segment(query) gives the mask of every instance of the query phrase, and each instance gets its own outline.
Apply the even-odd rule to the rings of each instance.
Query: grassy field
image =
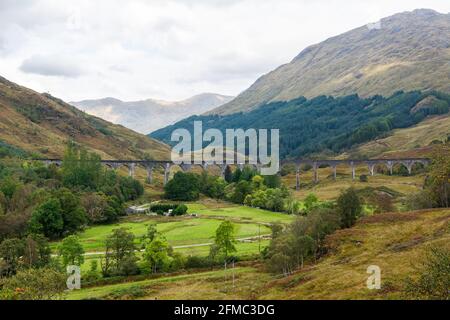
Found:
[[[375,188],[384,186],[396,191],[405,195],[421,190],[425,180],[425,176],[421,174],[409,176],[392,176],[380,174],[368,177],[368,182],[359,182],[359,176],[363,174],[367,175],[367,167],[363,166],[357,167],[356,171],[357,179],[352,180],[350,168],[346,167],[345,164],[337,167],[337,181],[332,180],[332,168],[323,168],[318,170],[319,174],[319,183],[313,183],[313,174],[312,170],[306,172],[302,172],[300,177],[302,186],[299,191],[294,190],[296,183],[296,178],[295,174],[288,175],[282,178],[283,182],[293,190],[294,197],[298,199],[303,200],[308,194],[312,192],[316,194],[320,200],[332,200],[336,199],[341,191],[351,186],[358,188],[374,187]]]
[[[302,270],[288,277],[276,276],[266,273],[261,263],[257,262],[237,265],[234,271],[234,282],[231,270],[201,271],[170,276],[164,275],[157,278],[140,279],[135,281],[113,284],[71,292],[67,299],[86,299],[90,298],[105,299],[383,299],[397,299],[402,298],[403,279],[413,272],[415,264],[429,245],[450,246],[450,209],[421,211],[405,213],[389,213],[363,218],[353,228],[339,231],[327,239],[329,254],[313,265],[308,265]],[[369,265],[379,265],[382,271],[382,290],[368,290],[365,285],[368,275],[365,271]]]
[[[142,236],[146,233],[148,225],[152,223],[156,224],[157,230],[162,233],[171,245],[175,247],[183,247],[175,249],[181,252],[192,254],[200,253],[202,255],[207,253],[209,249],[207,244],[212,242],[217,228],[224,219],[232,220],[235,224],[236,238],[241,239],[256,237],[260,235],[270,235],[270,228],[266,225],[271,222],[278,222],[289,223],[294,217],[284,214],[271,212],[258,209],[239,206],[235,206],[220,208],[209,208],[204,204],[189,204],[189,212],[193,212],[197,213],[198,217],[181,217],[177,218],[167,217],[149,217],[144,215],[130,216],[115,224],[94,226],[87,229],[78,235],[83,246],[86,252],[100,252],[104,250],[106,237],[115,229],[122,227],[126,228],[136,236],[136,244],[138,245]],[[246,254],[252,253],[257,253],[260,244],[257,240],[255,243],[238,243],[238,250]],[[203,244],[206,246],[196,247],[185,247],[186,246]],[[55,250],[59,243],[53,243],[51,247]],[[263,246],[267,244],[267,241],[262,241]]]

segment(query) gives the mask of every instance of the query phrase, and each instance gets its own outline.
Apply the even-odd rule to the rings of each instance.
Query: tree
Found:
[[[186,214],[188,210],[188,207],[186,205],[182,204],[180,204],[172,211],[172,215],[175,216],[180,216]]]
[[[62,260],[63,266],[65,267],[69,265],[74,265],[81,266],[84,262],[84,254],[85,252],[83,247],[80,242],[78,237],[74,235],[66,237],[58,248],[58,253]]]
[[[23,240],[15,238],[7,239],[3,241],[0,245],[0,256],[4,262],[0,266],[0,275],[10,276],[15,274],[18,269],[19,265],[20,259],[24,252],[24,245]]]
[[[283,190],[279,188],[275,189],[268,189],[265,191],[266,197],[266,202],[264,208],[273,211],[277,212],[281,212],[284,210],[285,206],[285,202],[286,194],[284,194]]]
[[[7,199],[11,199],[16,191],[20,186],[20,183],[10,176],[7,177],[2,179],[0,183],[0,190],[4,195]]]
[[[281,185],[281,180],[280,175],[268,175],[264,176],[264,184],[269,188],[279,188]]]
[[[234,182],[233,181],[233,173],[231,168],[228,164],[225,169],[224,176],[224,180],[228,183]]]
[[[307,229],[306,234],[313,238],[315,242],[315,258],[317,259],[319,255],[324,249],[324,240],[326,236],[330,234],[339,229],[341,221],[341,217],[334,210],[326,208],[318,208],[314,210],[306,217],[307,221]]]
[[[134,234],[130,232],[125,228],[121,228],[117,229],[114,229],[111,234],[107,238],[105,244],[105,254],[102,260],[102,269],[104,276],[109,276],[112,272],[118,274],[127,275],[132,274],[137,272],[134,239],[135,239]]]
[[[235,203],[243,204],[245,199],[247,195],[251,194],[253,190],[250,182],[243,180],[238,182],[235,186],[230,200]]]
[[[253,185],[253,188],[256,190],[260,189],[264,189],[265,184],[264,183],[265,181],[263,177],[259,175],[255,175],[251,180]]]
[[[49,264],[51,260],[51,250],[47,240],[43,235],[39,234],[29,234],[24,240],[24,247],[23,262],[25,266],[30,267],[43,267]]]
[[[93,153],[88,153],[85,149],[77,147],[73,142],[69,142],[66,148],[61,167],[63,184],[68,187],[78,187],[84,189],[96,190],[97,189],[102,169],[101,164],[101,158],[97,155]]]
[[[31,268],[19,271],[16,275],[5,280],[3,284],[3,288],[0,294],[0,299],[25,300],[49,300],[62,299],[64,296],[64,292],[67,288],[66,283],[67,275],[61,272],[51,268],[43,268],[35,269]]]
[[[285,276],[290,275],[295,269],[295,259],[293,255],[293,237],[288,234],[284,234],[274,240],[270,245],[269,252],[269,257],[266,262],[266,265],[270,272],[277,274],[281,273]]]
[[[236,183],[240,181],[241,179],[242,171],[238,166],[233,173],[232,182]]]
[[[313,193],[309,193],[305,199],[304,201],[304,205],[306,209],[307,213],[308,212],[317,204],[319,200],[315,194]]]
[[[147,243],[145,250],[143,255],[144,259],[148,264],[153,273],[161,271],[165,271],[169,267],[172,260],[170,254],[172,250],[168,243],[163,237],[158,237]]]
[[[102,193],[85,193],[81,198],[81,204],[85,211],[88,221],[93,224],[102,223],[109,223],[117,221],[119,215],[122,209],[121,206],[115,196],[107,196]]]
[[[429,172],[429,187],[435,197],[435,202],[441,207],[450,207],[450,146],[444,145],[436,148],[432,155],[432,161]]]
[[[294,248],[296,253],[297,263],[298,267],[303,268],[304,264],[304,258],[310,255],[310,253],[314,252],[315,244],[314,240],[311,236],[307,235],[303,235],[296,238],[294,238]]]
[[[75,232],[81,229],[87,222],[86,212],[84,208],[81,206],[80,199],[76,196],[68,189],[62,188],[55,193],[55,197],[59,200],[61,207],[61,212],[64,224],[64,230],[70,233]]]
[[[30,222],[30,232],[38,234],[43,234],[47,237],[54,239],[60,237],[64,229],[64,221],[62,215],[62,211],[60,203],[56,198],[50,198],[36,209],[33,212]]]
[[[240,181],[244,180],[249,182],[253,180],[252,179],[257,173],[255,169],[254,169],[250,166],[245,166],[242,171],[239,179]]]
[[[143,243],[146,239],[147,240],[150,242],[151,242],[155,239],[158,234],[157,228],[157,224],[156,223],[152,223],[148,225],[146,234],[144,236],[142,240]]]
[[[224,197],[226,184],[225,180],[219,177],[217,177],[206,175],[206,177],[201,183],[201,192],[209,197],[216,199],[220,199]]]
[[[164,188],[165,192],[165,197],[169,199],[183,201],[191,201],[199,199],[200,187],[199,178],[197,174],[191,173],[177,172],[174,176],[172,180],[167,183]]]
[[[361,201],[355,189],[352,187],[341,193],[337,200],[337,209],[340,214],[341,218],[341,228],[349,228],[354,225],[357,219],[360,215],[362,211],[362,206]]]
[[[229,221],[223,221],[219,226],[216,231],[215,236],[214,243],[217,247],[217,250],[223,254],[226,261],[230,253],[236,252],[235,243],[236,243],[234,225]]]

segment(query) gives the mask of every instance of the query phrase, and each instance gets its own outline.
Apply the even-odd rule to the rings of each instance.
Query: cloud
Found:
[[[125,101],[152,98],[171,100],[180,100],[202,92],[215,92],[234,96],[244,90],[262,75],[289,61],[307,46],[397,12],[426,7],[442,12],[450,12],[450,1],[436,0],[349,0],[345,1],[337,0],[154,0],[87,0],[67,1],[45,0],[0,0],[0,72],[2,76],[38,91],[47,91],[66,100],[71,101],[112,96]]]
[[[80,67],[79,67],[72,61],[56,56],[49,56],[35,55],[25,60],[24,60],[20,67],[23,72],[28,73],[41,75],[48,76],[57,76],[73,78],[80,76],[83,73]]]

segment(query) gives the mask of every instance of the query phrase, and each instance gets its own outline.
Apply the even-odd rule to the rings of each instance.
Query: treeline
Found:
[[[287,276],[298,269],[303,268],[304,262],[311,259],[315,261],[326,252],[325,241],[326,236],[341,228],[350,228],[362,214],[362,202],[358,194],[355,189],[350,188],[340,194],[336,202],[331,205],[325,207],[317,206],[312,206],[306,216],[298,216],[294,222],[286,228],[277,224],[272,226],[272,238],[270,244],[265,250],[263,254],[268,270],[276,274],[283,274]]]
[[[312,194],[308,195],[304,201],[305,209],[302,216],[298,216],[292,224],[285,228],[281,225],[272,225],[272,241],[264,253],[267,268],[273,273],[288,275],[303,267],[305,261],[315,261],[327,252],[325,241],[326,236],[339,229],[352,227],[363,213],[363,204],[368,205],[374,209],[373,214],[396,211],[392,201],[392,197],[389,193],[389,189],[376,190],[372,188],[366,188],[358,190],[350,188],[340,194],[336,202],[322,203]],[[432,208],[448,208],[450,204],[450,144],[436,146],[431,158],[432,162],[427,172],[427,176],[423,191],[408,195],[405,201],[406,209],[413,210]],[[422,280],[418,281],[414,280],[411,288],[417,288],[418,285],[426,294],[433,295],[438,291],[438,295],[443,296],[442,285],[424,274]],[[433,277],[441,278],[444,273],[448,278],[449,270],[441,267],[449,260],[449,253],[446,249],[441,252],[431,252],[437,264],[428,266],[435,273]],[[437,274],[436,270],[440,270],[442,274]]]
[[[255,169],[245,165],[244,169],[236,168],[233,172],[230,166],[227,166],[225,174],[225,179],[215,176],[210,175],[205,172],[201,174],[191,173],[177,172],[171,180],[165,185],[165,197],[172,200],[185,201],[193,201],[198,199],[201,194],[211,198],[225,200],[231,202],[278,212],[299,213],[297,212],[291,212],[293,201],[290,192],[286,186],[282,185],[279,175],[269,176],[260,176]]]
[[[303,97],[285,102],[276,102],[265,104],[248,113],[239,113],[223,116],[216,115],[202,116],[192,116],[173,125],[153,132],[150,136],[170,144],[174,144],[170,140],[173,130],[179,128],[187,128],[192,134],[194,121],[203,121],[203,129],[216,128],[223,132],[230,128],[280,129],[280,156],[284,158],[297,157],[322,152],[335,154],[359,144],[387,134],[393,129],[409,127],[421,121],[428,115],[449,113],[450,96],[440,92],[430,92],[424,93],[419,91],[407,92],[400,91],[390,97],[386,98],[379,95],[364,99],[356,95],[335,98],[328,96],[320,96],[309,100]]]
[[[38,162],[23,162],[13,158],[6,158],[0,161],[0,242],[6,239],[27,237],[29,235],[41,235],[50,239],[57,239],[76,232],[90,224],[109,223],[117,220],[120,215],[124,214],[124,205],[126,201],[133,200],[143,194],[143,186],[137,181],[129,177],[122,177],[115,172],[102,167],[98,156],[70,144],[67,148],[60,168],[54,165],[46,166]]]

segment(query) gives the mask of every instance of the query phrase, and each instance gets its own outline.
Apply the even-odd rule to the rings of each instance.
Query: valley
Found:
[[[425,248],[431,244],[445,246],[449,244],[450,228],[450,210],[430,210],[408,213],[382,214],[364,219],[351,229],[339,232],[329,239],[329,245],[333,248],[331,253],[316,264],[310,266],[287,277],[275,277],[265,272],[260,262],[248,263],[238,263],[234,269],[197,272],[130,281],[83,289],[69,294],[68,299],[196,299],[366,299],[401,299],[406,297],[402,294],[403,281],[414,269]],[[365,283],[367,276],[366,269],[369,264],[378,264],[382,269],[382,278],[385,285],[381,291],[371,291],[366,288]]]
[[[51,25],[36,18],[55,19],[41,12],[24,10],[20,17],[30,17],[29,25],[7,19],[0,3],[0,15],[6,22],[0,33],[0,63],[8,80],[0,75],[0,300],[450,300],[450,14],[424,9],[397,13],[365,25],[355,18],[359,6],[343,4],[338,19],[349,19],[348,26],[362,26],[323,40],[336,29],[313,16],[316,29],[309,38],[301,36],[301,28],[315,25],[301,14],[289,17],[298,4],[255,5],[251,20],[246,6],[236,20],[230,16],[242,3],[224,4],[188,4],[170,1],[166,8],[154,3],[124,4],[115,12],[96,7],[94,20],[82,13],[56,20],[60,30],[34,37],[33,43],[44,43],[37,52],[33,45],[16,46]],[[262,25],[259,14],[268,8],[270,12]],[[226,153],[228,160],[215,160],[217,153]],[[218,24],[224,12],[230,22]],[[293,53],[298,53],[291,61],[280,65]],[[268,174],[267,165],[277,170]],[[60,39],[74,44],[66,47]],[[52,94],[59,93],[68,103]],[[100,20],[98,12],[106,13]]]

